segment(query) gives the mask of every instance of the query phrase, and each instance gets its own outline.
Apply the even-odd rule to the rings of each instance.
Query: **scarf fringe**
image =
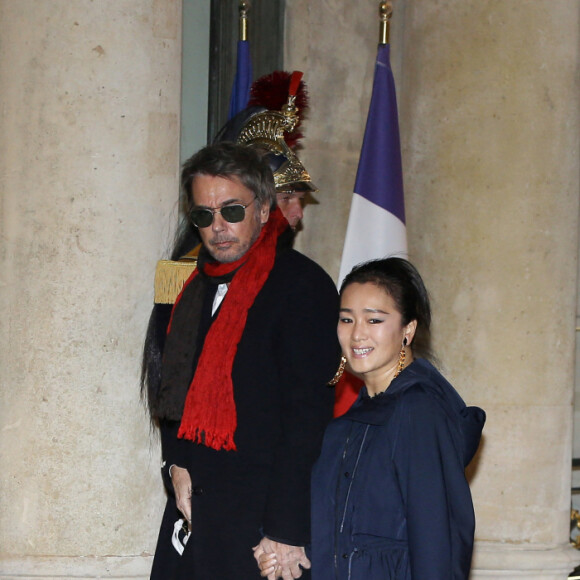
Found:
[[[196,427],[191,431],[184,427],[180,427],[179,433],[179,437],[190,440],[195,443],[204,445],[216,450],[237,451],[237,449],[231,433],[224,432],[218,433],[211,433],[203,430],[199,427]]]

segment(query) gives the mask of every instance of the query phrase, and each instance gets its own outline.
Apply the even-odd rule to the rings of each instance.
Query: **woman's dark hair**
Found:
[[[340,292],[341,297],[345,288],[354,283],[364,284],[372,283],[384,290],[393,300],[402,317],[402,324],[406,325],[413,320],[417,320],[417,327],[412,345],[413,352],[417,355],[429,359],[433,358],[430,345],[430,335],[431,315],[429,296],[419,272],[410,262],[402,258],[391,257],[383,259],[370,261],[357,265],[345,278],[341,285]]]
[[[220,142],[204,147],[184,163],[181,175],[181,184],[184,195],[183,199],[185,215],[189,215],[193,203],[192,196],[192,184],[197,175],[206,175],[228,179],[237,178],[243,186],[250,190],[256,197],[256,211],[259,212],[261,207],[266,203],[270,209],[274,209],[276,202],[276,193],[273,175],[269,166],[262,158],[260,152],[252,148],[228,142]]]

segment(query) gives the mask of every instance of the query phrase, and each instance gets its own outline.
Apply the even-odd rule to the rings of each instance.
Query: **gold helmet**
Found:
[[[255,99],[250,99],[250,106],[231,119],[217,135],[214,142],[228,140],[262,150],[265,158],[273,172],[275,185],[277,192],[290,191],[318,191],[306,169],[289,145],[287,140],[296,144],[297,140],[295,128],[300,124],[299,109],[296,104],[297,94],[301,84],[302,72],[294,71],[291,75],[287,73],[274,73],[280,75],[286,75],[283,79],[289,83],[287,93],[287,100],[280,110],[273,110],[257,105],[251,106]],[[295,136],[290,140],[291,135]]]

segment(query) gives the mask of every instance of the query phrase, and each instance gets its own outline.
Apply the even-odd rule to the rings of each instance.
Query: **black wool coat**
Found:
[[[164,422],[161,429],[165,479],[168,500],[161,528],[151,578],[156,579],[220,580],[237,578],[248,580],[261,578],[251,549],[265,534],[272,539],[295,545],[306,545],[310,539],[310,474],[312,465],[319,453],[324,429],[332,417],[333,391],[327,384],[337,370],[340,354],[336,333],[338,310],[337,291],[330,277],[314,262],[291,248],[278,254],[272,271],[249,311],[247,321],[233,365],[232,375],[237,417],[237,427],[234,438],[238,451],[218,451],[177,437],[178,423]],[[168,468],[173,464],[187,468],[192,478],[192,534],[181,558],[170,543],[174,522],[181,516],[176,508]],[[210,318],[214,291],[205,297],[202,315]],[[220,364],[220,352],[215,352],[215,364]]]

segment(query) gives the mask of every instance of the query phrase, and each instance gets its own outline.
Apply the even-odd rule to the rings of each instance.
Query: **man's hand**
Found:
[[[189,525],[189,529],[191,530],[191,507],[192,485],[190,474],[186,469],[173,465],[170,470],[170,474],[175,493],[177,509],[183,514]]]
[[[304,547],[289,545],[274,541],[264,537],[258,545],[253,548],[255,558],[261,571],[261,576],[265,577],[269,580],[276,580],[281,577],[284,580],[292,580],[302,577],[302,568],[309,569],[311,566],[309,559],[306,557]]]

